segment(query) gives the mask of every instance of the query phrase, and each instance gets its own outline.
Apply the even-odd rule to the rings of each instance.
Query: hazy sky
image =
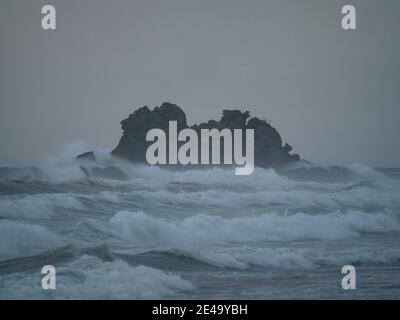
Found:
[[[142,105],[156,106],[165,101],[176,103],[185,110],[189,124],[219,117],[223,108],[237,108],[250,110],[252,114],[270,119],[282,136],[304,158],[321,163],[365,163],[371,165],[400,166],[400,0],[395,0],[245,0],[0,0],[0,164],[24,164],[46,159],[60,150],[66,143],[82,138],[102,148],[113,148],[121,136],[120,121]],[[357,31],[344,31],[341,27],[341,6],[352,3],[357,9]],[[41,7],[52,3],[57,9],[57,31],[41,30]]]

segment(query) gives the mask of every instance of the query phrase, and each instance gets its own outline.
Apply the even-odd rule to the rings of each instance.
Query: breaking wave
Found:
[[[273,214],[264,214],[257,216],[230,218],[224,218],[220,216],[213,216],[203,214],[185,218],[177,221],[164,218],[155,217],[141,212],[131,212],[125,211],[118,213],[110,220],[110,224],[116,236],[137,244],[143,244],[181,246],[197,246],[232,243],[243,243],[265,241],[317,240],[322,239],[329,240],[355,238],[366,232],[400,232],[400,222],[397,218],[387,215],[352,211],[345,214],[337,212],[321,215],[311,215],[300,213],[288,216]]]
[[[84,255],[80,258],[58,269],[57,286],[57,290],[50,292],[43,290],[36,274],[23,275],[19,274],[13,274],[4,276],[2,280],[2,290],[0,290],[0,298],[16,299],[29,297],[29,299],[149,299],[158,299],[173,296],[180,292],[185,292],[193,290],[193,285],[189,282],[176,275],[145,266],[141,266],[133,267],[123,261],[105,262],[93,256]]]
[[[56,215],[57,209],[78,210],[83,208],[82,204],[73,196],[66,194],[40,194],[38,195],[29,195],[22,197],[12,197],[0,200],[0,217],[16,219],[47,219]]]
[[[106,150],[98,150],[83,141],[64,147],[59,155],[39,168],[0,168],[0,298],[65,299],[147,299],[201,297],[263,297],[271,288],[262,285],[279,283],[272,290],[280,292],[290,288],[283,296],[300,295],[304,290],[292,287],[318,270],[320,285],[330,281],[333,274],[346,264],[364,267],[364,273],[383,266],[382,283],[396,282],[400,263],[400,251],[397,247],[400,236],[400,169],[378,170],[362,165],[334,166],[324,167],[307,164],[286,170],[256,169],[252,176],[235,176],[234,170],[217,168],[202,170],[174,170],[131,164],[111,157]],[[46,263],[54,264],[57,269],[57,290],[53,292],[43,291],[40,286],[40,267]],[[74,159],[78,153],[94,150],[98,162],[88,169]],[[396,284],[385,291],[372,290],[368,292],[388,292],[388,296],[399,296]],[[316,289],[322,297],[325,289]]]
[[[29,256],[54,248],[61,246],[63,243],[61,239],[54,233],[39,225],[33,225],[22,223],[18,223],[7,220],[0,220],[0,261],[10,259],[22,256]]]
[[[163,254],[170,255],[179,259],[191,259],[196,262],[222,269],[233,269],[244,270],[255,267],[282,269],[308,270],[326,266],[334,266],[339,268],[344,265],[349,264],[356,266],[361,266],[365,265],[372,266],[390,265],[400,262],[400,249],[383,249],[365,248],[361,250],[349,252],[345,250],[334,252],[328,252],[322,248],[315,250],[300,248],[252,248],[248,246],[242,246],[233,248],[221,247],[215,250],[200,249],[192,248],[188,249],[182,248],[160,249],[147,252],[144,254]]]

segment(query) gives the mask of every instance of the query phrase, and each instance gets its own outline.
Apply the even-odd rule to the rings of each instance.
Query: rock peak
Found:
[[[290,163],[301,160],[298,154],[290,154],[292,147],[287,144],[283,145],[281,137],[277,130],[264,120],[255,117],[250,118],[250,111],[230,110],[224,110],[220,121],[213,120],[190,127],[198,132],[202,129],[254,129],[254,147],[255,165],[259,167],[268,168],[278,168]],[[121,122],[123,134],[118,145],[112,152],[113,155],[138,163],[146,163],[146,150],[151,143],[146,141],[146,135],[149,130],[156,128],[162,129],[167,133],[169,126],[169,121],[177,121],[178,126],[178,130],[188,128],[186,116],[183,110],[179,106],[165,101],[162,105],[151,110],[146,106],[138,109]]]

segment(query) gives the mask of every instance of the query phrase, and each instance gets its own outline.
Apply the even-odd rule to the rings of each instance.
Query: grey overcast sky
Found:
[[[400,108],[400,0],[393,0],[119,0],[0,0],[0,165],[15,165],[36,163],[55,154],[67,143],[79,139],[84,139],[102,148],[113,148],[121,136],[120,121],[142,105],[156,106],[165,101],[176,103],[185,110],[189,124],[219,117],[223,108],[249,109],[253,115],[268,118],[281,134],[284,141],[290,143],[303,158],[323,164],[360,163],[377,166],[400,166],[400,137],[399,130]],[[46,4],[53,4],[57,11],[57,30],[48,32],[41,30],[41,7]],[[357,31],[344,31],[341,27],[341,7],[350,3],[357,8]]]

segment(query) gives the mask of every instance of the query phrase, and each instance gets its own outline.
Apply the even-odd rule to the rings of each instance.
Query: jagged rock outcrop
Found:
[[[267,168],[271,167],[278,168],[283,166],[300,160],[299,154],[290,154],[292,148],[289,144],[282,145],[282,140],[278,131],[265,121],[255,117],[250,119],[250,114],[248,111],[242,112],[238,110],[224,110],[223,115],[220,121],[213,120],[190,127],[199,133],[201,129],[216,129],[221,130],[225,128],[234,129],[254,129],[254,146],[255,166]],[[178,132],[183,129],[188,127],[185,113],[176,105],[165,102],[159,107],[155,107],[152,111],[146,106],[137,110],[126,119],[121,122],[123,134],[118,145],[111,153],[115,156],[120,157],[136,163],[146,163],[146,150],[153,142],[146,142],[146,135],[148,131],[154,128],[158,128],[163,130],[168,133],[169,125],[169,121],[177,121],[178,127]]]
[[[168,132],[169,125],[169,121],[177,121],[179,130],[187,128],[186,115],[178,106],[168,103],[163,103],[160,107],[156,107],[152,111],[146,106],[137,110],[126,119],[121,122],[123,133],[123,135],[117,147],[112,152],[113,155],[124,158],[133,162],[146,163],[146,152],[147,148],[151,143],[146,141],[146,135],[148,131],[154,128],[162,129]]]

